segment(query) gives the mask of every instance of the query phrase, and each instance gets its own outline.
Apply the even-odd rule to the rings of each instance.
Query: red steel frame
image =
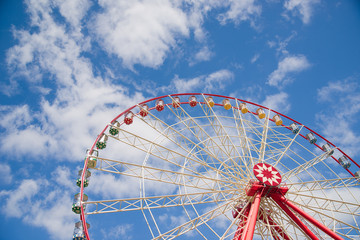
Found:
[[[273,187],[267,186],[258,181],[250,181],[250,185],[247,191],[247,196],[254,196],[254,199],[248,214],[239,225],[238,230],[235,234],[233,240],[252,240],[256,224],[257,219],[270,224],[272,229],[278,233],[282,238],[287,240],[290,239],[280,226],[279,227],[269,215],[264,218],[264,214],[257,215],[260,207],[261,198],[266,197],[273,199],[276,203],[299,228],[312,240],[320,240],[306,225],[306,224],[299,219],[294,212],[300,215],[315,226],[331,237],[336,240],[345,240],[335,233],[288,200],[284,195],[288,189],[287,187]],[[274,239],[280,240],[280,236],[275,235],[272,230],[271,233]],[[246,225],[244,229],[242,228],[244,225],[246,221]]]
[[[337,147],[332,143],[317,133],[306,126],[295,120],[283,114],[271,109],[261,105],[248,101],[232,97],[214,94],[198,93],[180,93],[174,94],[166,95],[149,99],[142,102],[129,108],[121,113],[112,120],[111,123],[115,122],[118,118],[125,114],[136,107],[149,102],[155,101],[158,99],[179,96],[186,96],[197,95],[195,96],[201,95],[214,97],[225,98],[236,100],[269,110],[297,124],[302,126],[322,139],[328,143],[335,148]],[[80,196],[81,206],[81,210],[80,219],[82,223],[85,235],[87,240],[91,240],[90,239],[86,222],[84,209],[82,203],[84,191],[84,185],[83,185],[85,178],[85,174],[87,169],[87,165],[89,158],[89,156],[85,160],[83,170],[81,177]],[[89,154],[91,155],[95,147],[96,143],[104,133],[108,127],[108,124],[98,136],[90,149]],[[339,148],[336,149],[344,155],[353,163],[360,169],[360,165],[356,162]],[[354,178],[356,176],[348,169],[346,169]],[[248,229],[252,231],[255,226],[251,225],[250,229]],[[214,104],[218,106],[222,106],[222,104],[216,103]],[[256,211],[254,206],[254,212],[258,213],[258,207]],[[299,134],[301,137],[306,138],[303,134]],[[335,161],[339,163],[337,159],[332,156]],[[321,149],[320,145],[314,144],[316,146]],[[148,109],[151,110],[156,109],[153,107]],[[173,103],[168,103],[165,105],[170,105]],[[289,129],[289,127],[282,125],[283,126]],[[270,121],[274,121],[273,120],[269,118]],[[253,112],[249,113],[257,114]],[[261,197],[259,201],[260,205]],[[248,239],[252,239],[252,236]],[[335,239],[341,239],[340,237]],[[189,103],[187,102],[181,102],[184,103]],[[249,234],[246,235],[250,236]]]

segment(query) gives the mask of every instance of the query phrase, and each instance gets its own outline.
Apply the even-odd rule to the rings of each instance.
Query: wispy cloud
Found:
[[[9,165],[7,164],[0,164],[0,185],[6,184],[10,184],[12,182],[13,178],[11,171],[11,169]]]
[[[43,4],[28,2],[28,9],[31,14],[32,24],[39,31],[31,31],[15,30],[15,36],[19,43],[9,50],[7,56],[7,62],[10,68],[18,75],[20,74],[35,87],[50,86],[54,93],[50,96],[45,96],[49,89],[40,97],[41,101],[32,109],[27,103],[19,106],[2,106],[0,115],[1,126],[5,131],[1,140],[1,150],[5,152],[15,148],[14,156],[19,157],[25,154],[43,158],[50,155],[55,156],[60,149],[67,149],[61,158],[76,159],[82,157],[84,148],[89,144],[88,140],[94,137],[101,129],[101,123],[106,124],[114,115],[118,106],[124,109],[143,99],[141,94],[136,93],[131,97],[128,93],[126,88],[112,83],[110,79],[94,75],[91,61],[81,55],[87,48],[88,41],[76,28],[68,28],[57,22],[51,14],[52,10],[48,2],[44,0]],[[50,79],[46,81],[45,75]],[[84,12],[78,16],[84,16]]]
[[[125,1],[108,0],[99,2],[104,11],[95,16],[93,23],[93,31],[97,38],[100,45],[110,54],[114,54],[119,57],[127,68],[132,68],[134,64],[140,64],[144,66],[155,68],[161,65],[170,49],[176,46],[176,38],[189,37],[189,25],[186,14],[180,9],[178,5],[167,0],[155,1]]]
[[[258,54],[256,54],[251,58],[250,62],[253,63],[254,63],[259,59],[260,55],[261,54],[256,53]]]
[[[294,55],[292,56],[288,56],[281,60],[278,64],[278,65],[277,69],[270,74],[268,78],[267,84],[271,85],[269,86],[282,87],[293,80],[291,78],[289,75],[295,73],[303,71],[309,68],[311,65],[307,59],[304,55]]]
[[[202,75],[194,78],[188,79],[183,79],[176,76],[172,81],[169,87],[163,87],[163,91],[189,92],[199,91],[204,92],[210,92],[215,91],[217,92],[225,88],[228,84],[232,82],[234,75],[232,72],[226,69],[222,69],[212,73],[208,75]]]
[[[323,110],[316,115],[319,123],[319,126],[326,137],[333,140],[333,142],[341,148],[352,157],[359,156],[358,147],[360,143],[360,137],[354,130],[354,124],[356,124],[356,120],[360,115],[360,86],[358,77],[352,77],[344,80],[333,82],[329,82],[328,85],[318,89],[318,93],[317,97],[320,102],[330,106],[327,110]]]
[[[190,66],[194,65],[199,62],[209,61],[214,54],[209,48],[210,47],[205,46],[199,50],[195,55],[193,59],[191,59],[189,64]]]
[[[285,8],[287,12],[291,12],[294,16],[299,16],[304,24],[306,24],[310,23],[310,20],[313,14],[314,8],[316,4],[320,3],[320,0],[289,0],[284,3],[284,8]]]
[[[73,231],[74,223],[77,217],[71,210],[70,206],[72,202],[68,188],[58,188],[56,182],[64,179],[62,178],[54,182],[50,182],[46,180],[38,179],[26,179],[21,181],[17,188],[9,191],[0,191],[0,200],[4,203],[1,210],[7,217],[18,218],[29,225],[44,228],[47,230],[52,238],[62,240],[68,239],[70,233]]]
[[[260,5],[256,5],[254,0],[247,0],[241,1],[233,0],[229,0],[227,1],[229,6],[229,10],[225,13],[219,15],[218,18],[221,24],[225,24],[229,21],[236,22],[234,23],[238,24],[243,21],[247,21],[249,20],[253,25],[254,23],[254,18],[258,17],[261,13],[262,9]]]
[[[289,100],[289,96],[288,94],[284,92],[282,92],[275,94],[266,96],[264,101],[260,104],[274,110],[278,111],[282,113],[286,113],[290,111],[291,105],[290,101]]]

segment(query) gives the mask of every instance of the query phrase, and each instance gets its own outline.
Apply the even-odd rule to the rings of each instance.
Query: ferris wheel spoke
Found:
[[[193,173],[198,174],[196,170],[189,169],[184,166],[182,162],[184,159],[189,160],[188,162],[196,163],[206,168],[208,171],[219,172],[219,169],[211,166],[198,159],[194,159],[187,156],[185,152],[182,153],[161,145],[152,141],[139,136],[123,129],[119,129],[119,133],[118,136],[112,136],[114,139],[129,145],[144,152],[163,160],[180,168],[184,168],[184,169]],[[233,177],[231,173],[227,172],[223,172],[223,174]]]
[[[152,117],[147,119],[139,118],[139,119],[153,129],[159,133],[163,137],[169,140],[180,148],[184,150],[193,157],[194,157],[200,161],[207,164],[209,161],[202,159],[198,157],[200,156],[195,154],[195,151],[203,152],[215,159],[217,157],[206,148],[201,147],[200,144],[196,143],[182,133],[180,128],[178,131],[173,125],[169,125],[160,119],[150,112],[148,114]]]
[[[219,163],[223,164],[222,158],[223,159],[231,159],[234,157],[224,150],[224,148],[214,139],[218,139],[210,135],[194,118],[192,118],[181,106],[175,109],[172,109],[172,108],[168,106],[168,107],[173,114],[183,123],[192,135],[192,136],[196,138],[199,143],[207,143],[207,147],[205,144],[204,148],[208,149],[219,150],[216,152],[212,152],[214,153],[210,154],[217,157],[213,159],[216,159]],[[239,179],[247,176],[245,175],[236,176],[239,174],[232,176],[237,178]]]
[[[196,228],[217,217],[223,214],[228,211],[232,208],[232,201],[228,201],[224,203],[201,215],[194,218],[183,224],[164,233],[160,235],[153,239],[172,239],[176,237],[178,237]]]
[[[344,220],[344,216],[340,217],[334,217],[334,211],[330,211],[329,215],[325,212],[329,212],[329,209],[325,209],[317,208],[306,205],[302,205],[302,204],[298,202],[294,202],[295,205],[301,206],[305,208],[310,212],[312,212],[312,215],[317,217],[321,219],[323,224],[327,222],[328,228],[332,229],[336,234],[344,236],[353,235],[358,235],[360,234],[360,230],[359,226],[354,217],[351,218],[351,222],[355,220],[356,224],[356,226],[353,225],[349,223]]]
[[[303,127],[303,125],[301,125],[297,133],[295,134],[294,135],[290,142],[289,142],[285,148],[282,152],[282,153],[273,165],[275,167],[277,166],[279,162],[281,162],[282,159],[288,151],[295,141],[296,137],[297,138],[301,131]]]
[[[261,146],[259,152],[259,157],[258,162],[263,162],[264,160],[265,153],[266,149],[268,133],[269,126],[268,126],[269,124],[270,110],[269,110],[267,115],[263,124],[263,128],[261,136]]]
[[[250,171],[247,171],[247,165],[242,158],[243,155],[239,153],[237,148],[233,142],[227,131],[220,120],[217,114],[213,109],[214,108],[210,107],[206,104],[201,104],[200,102],[200,106],[203,112],[207,118],[215,134],[219,138],[220,142],[220,146],[223,146],[224,151],[231,161],[232,164],[235,169],[239,170],[239,174],[241,173],[240,177],[241,176],[242,176],[250,174]],[[242,166],[238,164],[239,163],[233,159],[237,157],[243,160],[242,162]],[[205,96],[203,96],[204,100],[205,101],[206,101]]]
[[[195,193],[154,196],[112,200],[93,201],[83,202],[87,207],[88,211],[85,215],[99,214],[103,213],[118,212],[135,211],[151,209],[166,208],[180,207],[188,205],[192,205],[207,204],[216,202],[220,203],[226,201],[233,198],[235,191],[233,190],[219,190],[215,191],[211,191]]]
[[[336,213],[346,214],[355,216],[360,217],[360,203],[355,197],[354,200],[358,202],[350,202],[348,201],[331,199],[327,197],[322,197],[314,195],[310,195],[298,193],[294,193],[296,194],[291,194],[294,196],[292,200],[291,201],[295,202],[300,205],[307,208],[312,209],[320,209],[326,211],[330,211]]]
[[[204,167],[211,165],[216,165],[213,159],[217,159],[217,156],[212,153],[209,148],[204,148],[200,146],[207,144],[200,142],[201,143],[196,143],[184,135],[173,127],[167,124],[159,119],[154,115],[149,112],[149,114],[155,119],[153,120],[148,118],[146,122],[143,118],[139,118],[146,124],[156,131],[164,137],[169,140],[183,150],[187,152],[187,154],[201,162]],[[208,169],[213,171],[215,168],[205,168],[205,170]],[[220,171],[222,169],[217,168],[217,171]],[[225,173],[225,175],[228,175],[232,177],[233,176]],[[170,136],[179,136],[173,138]],[[192,149],[189,148],[192,146]]]
[[[360,183],[357,178],[353,177],[348,178],[328,179],[323,180],[319,180],[309,181],[298,183],[286,183],[289,188],[288,194],[295,194],[301,192],[317,191],[320,190],[333,189],[351,187],[360,186]]]
[[[312,159],[307,161],[304,163],[298,166],[283,174],[282,178],[285,181],[297,175],[302,172],[303,172],[324,160],[329,157],[328,153],[326,152],[324,152],[320,155],[319,155]]]
[[[251,155],[250,145],[252,145],[251,139],[247,136],[247,134],[246,130],[244,126],[244,120],[242,115],[240,112],[240,107],[239,102],[236,98],[236,108],[232,108],[234,119],[234,120],[236,127],[239,141],[241,146],[242,154],[243,161],[246,167],[249,174],[250,176],[252,171],[248,168],[255,164],[253,160],[252,153]],[[240,121],[241,125],[238,125]]]
[[[134,177],[142,179],[150,180],[173,184],[182,186],[183,185],[193,188],[209,190],[214,189],[214,185],[221,183],[222,185],[231,186],[234,184],[232,181],[206,176],[199,173],[195,174],[186,173],[181,171],[177,171],[169,170],[162,168],[158,168],[145,165],[141,165],[133,163],[126,162],[102,158],[98,158],[100,161],[100,166],[96,169],[101,171],[114,173],[117,174]]]

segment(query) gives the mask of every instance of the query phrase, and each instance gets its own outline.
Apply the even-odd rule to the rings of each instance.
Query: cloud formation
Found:
[[[360,156],[359,155],[358,147],[360,143],[360,136],[353,130],[356,123],[356,119],[360,116],[360,86],[358,77],[351,77],[344,80],[329,82],[328,85],[318,89],[317,94],[318,101],[331,107],[327,110],[323,110],[316,115],[320,127],[326,138],[332,139],[333,143],[341,147],[341,149],[352,157]]]
[[[305,70],[309,68],[311,65],[307,59],[304,55],[295,55],[291,56],[288,56],[281,60],[278,64],[278,65],[277,69],[270,74],[268,78],[267,84],[271,85],[269,86],[281,87],[285,85],[290,82],[291,82],[291,78],[289,76],[290,74],[300,72]]]
[[[107,0],[99,2],[103,11],[94,18],[94,33],[97,37],[101,46],[110,54],[114,54],[120,58],[126,67],[131,68],[135,64],[140,64],[147,67],[157,68],[161,65],[170,49],[176,46],[177,38],[189,37],[189,26],[186,14],[180,9],[178,4],[166,0],[150,1],[124,1]]]
[[[285,10],[291,13],[296,16],[299,16],[304,24],[306,24],[310,23],[310,20],[313,14],[314,8],[316,4],[320,3],[320,0],[289,0],[284,3]]]
[[[4,190],[0,191],[0,200],[4,203],[0,210],[8,217],[21,219],[24,223],[38,227],[45,228],[48,232],[52,239],[64,240],[69,238],[69,234],[73,231],[75,221],[78,217],[71,210],[72,199],[70,198],[74,185],[70,188],[65,188],[61,187],[56,183],[66,182],[70,181],[69,176],[62,175],[60,176],[57,174],[62,171],[69,172],[69,168],[59,167],[52,173],[58,177],[54,180],[32,179],[23,179],[15,189],[8,191]]]
[[[208,75],[202,75],[194,78],[188,79],[182,79],[177,76],[173,79],[169,87],[163,88],[163,91],[189,92],[194,92],[198,91],[205,92],[213,92],[213,91],[217,92],[225,88],[228,84],[232,82],[234,75],[232,72],[226,69],[222,69],[212,73]]]

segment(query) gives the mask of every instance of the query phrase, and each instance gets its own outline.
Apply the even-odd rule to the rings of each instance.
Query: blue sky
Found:
[[[0,1],[0,121],[1,141],[0,150],[2,157],[0,163],[0,239],[23,239],[31,234],[31,239],[71,239],[74,222],[79,218],[71,212],[72,197],[77,190],[75,184],[76,175],[81,166],[85,151],[108,122],[120,112],[137,103],[151,97],[180,92],[203,92],[226,95],[248,100],[264,105],[287,115],[317,131],[342,149],[355,160],[359,159],[360,130],[360,3],[354,0],[325,1],[319,0],[215,1],[168,0],[130,1],[108,0],[95,1],[87,0],[39,0],[13,1]],[[95,228],[92,234],[99,239],[112,235]],[[122,228],[113,227],[120,235],[130,226],[125,224]]]

